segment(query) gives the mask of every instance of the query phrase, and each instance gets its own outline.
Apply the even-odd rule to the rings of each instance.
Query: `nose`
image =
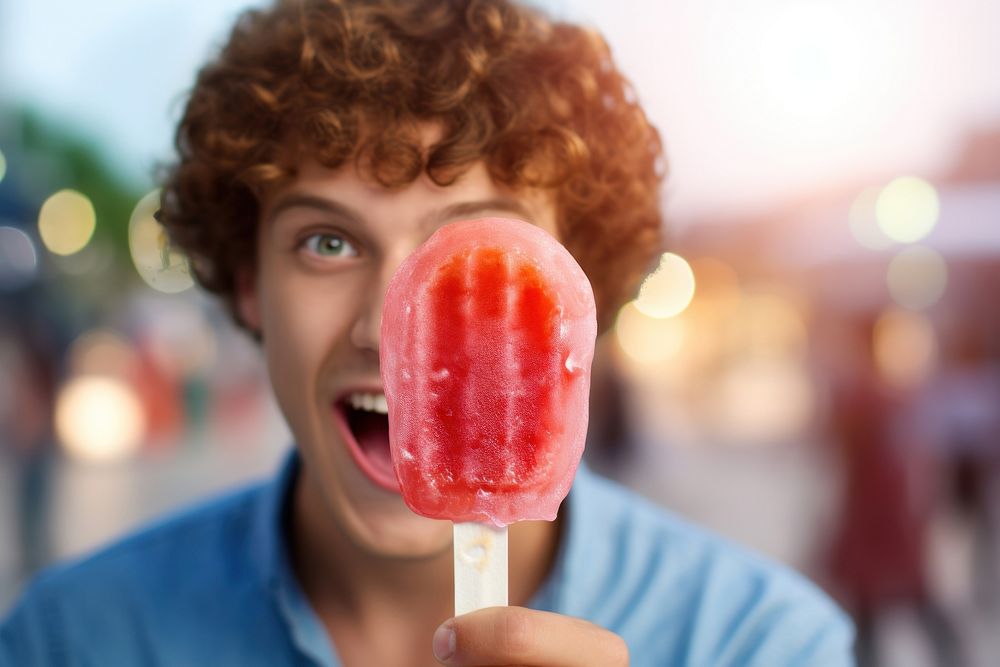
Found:
[[[389,283],[399,265],[408,253],[403,252],[382,261],[374,273],[372,282],[361,297],[357,316],[351,330],[351,342],[358,350],[373,352],[377,357],[380,347],[380,335],[382,315],[382,311]]]

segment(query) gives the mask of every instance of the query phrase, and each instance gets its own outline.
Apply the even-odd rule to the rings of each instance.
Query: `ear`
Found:
[[[261,315],[256,272],[254,268],[249,266],[244,266],[236,271],[236,286],[235,301],[236,313],[243,324],[259,337],[261,333]]]

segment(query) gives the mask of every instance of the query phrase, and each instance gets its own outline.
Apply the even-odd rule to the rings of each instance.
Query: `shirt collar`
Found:
[[[339,663],[320,620],[312,609],[293,572],[286,539],[287,518],[293,489],[302,463],[294,446],[286,457],[277,475],[264,486],[256,509],[251,546],[262,584],[274,600],[279,613],[288,626],[293,642],[299,651],[310,658],[314,664],[324,667],[336,667]]]
[[[253,560],[262,584],[269,589],[273,589],[277,582],[280,569],[287,560],[284,536],[284,515],[299,469],[300,463],[297,451],[293,448],[285,457],[277,474],[263,486],[254,511],[250,548],[253,554]]]

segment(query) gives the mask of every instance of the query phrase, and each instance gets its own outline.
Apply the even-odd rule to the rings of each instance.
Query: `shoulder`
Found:
[[[787,568],[691,524],[614,483],[587,473],[578,497],[570,507],[578,516],[571,520],[570,550],[577,555],[566,560],[567,580],[573,582],[563,597],[577,607],[578,615],[590,616],[627,638],[638,666],[667,660],[672,664],[754,665],[849,665],[853,630],[849,621],[831,600],[804,577]],[[660,661],[642,661],[654,654]]]
[[[60,651],[69,651],[80,658],[101,645],[104,654],[118,640],[122,651],[133,659],[142,660],[145,651],[152,651],[150,629],[189,631],[190,621],[200,613],[205,620],[216,613],[225,596],[231,601],[245,583],[254,580],[249,552],[254,519],[264,486],[251,486],[173,514],[83,558],[49,568],[32,580],[7,618],[0,622],[0,665],[9,656],[18,656],[26,664],[62,664]]]

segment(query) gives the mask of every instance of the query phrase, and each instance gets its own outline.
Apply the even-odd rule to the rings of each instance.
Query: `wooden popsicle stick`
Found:
[[[454,524],[454,562],[455,614],[459,615],[483,608],[508,605],[508,527],[499,528],[484,524],[468,522]]]

